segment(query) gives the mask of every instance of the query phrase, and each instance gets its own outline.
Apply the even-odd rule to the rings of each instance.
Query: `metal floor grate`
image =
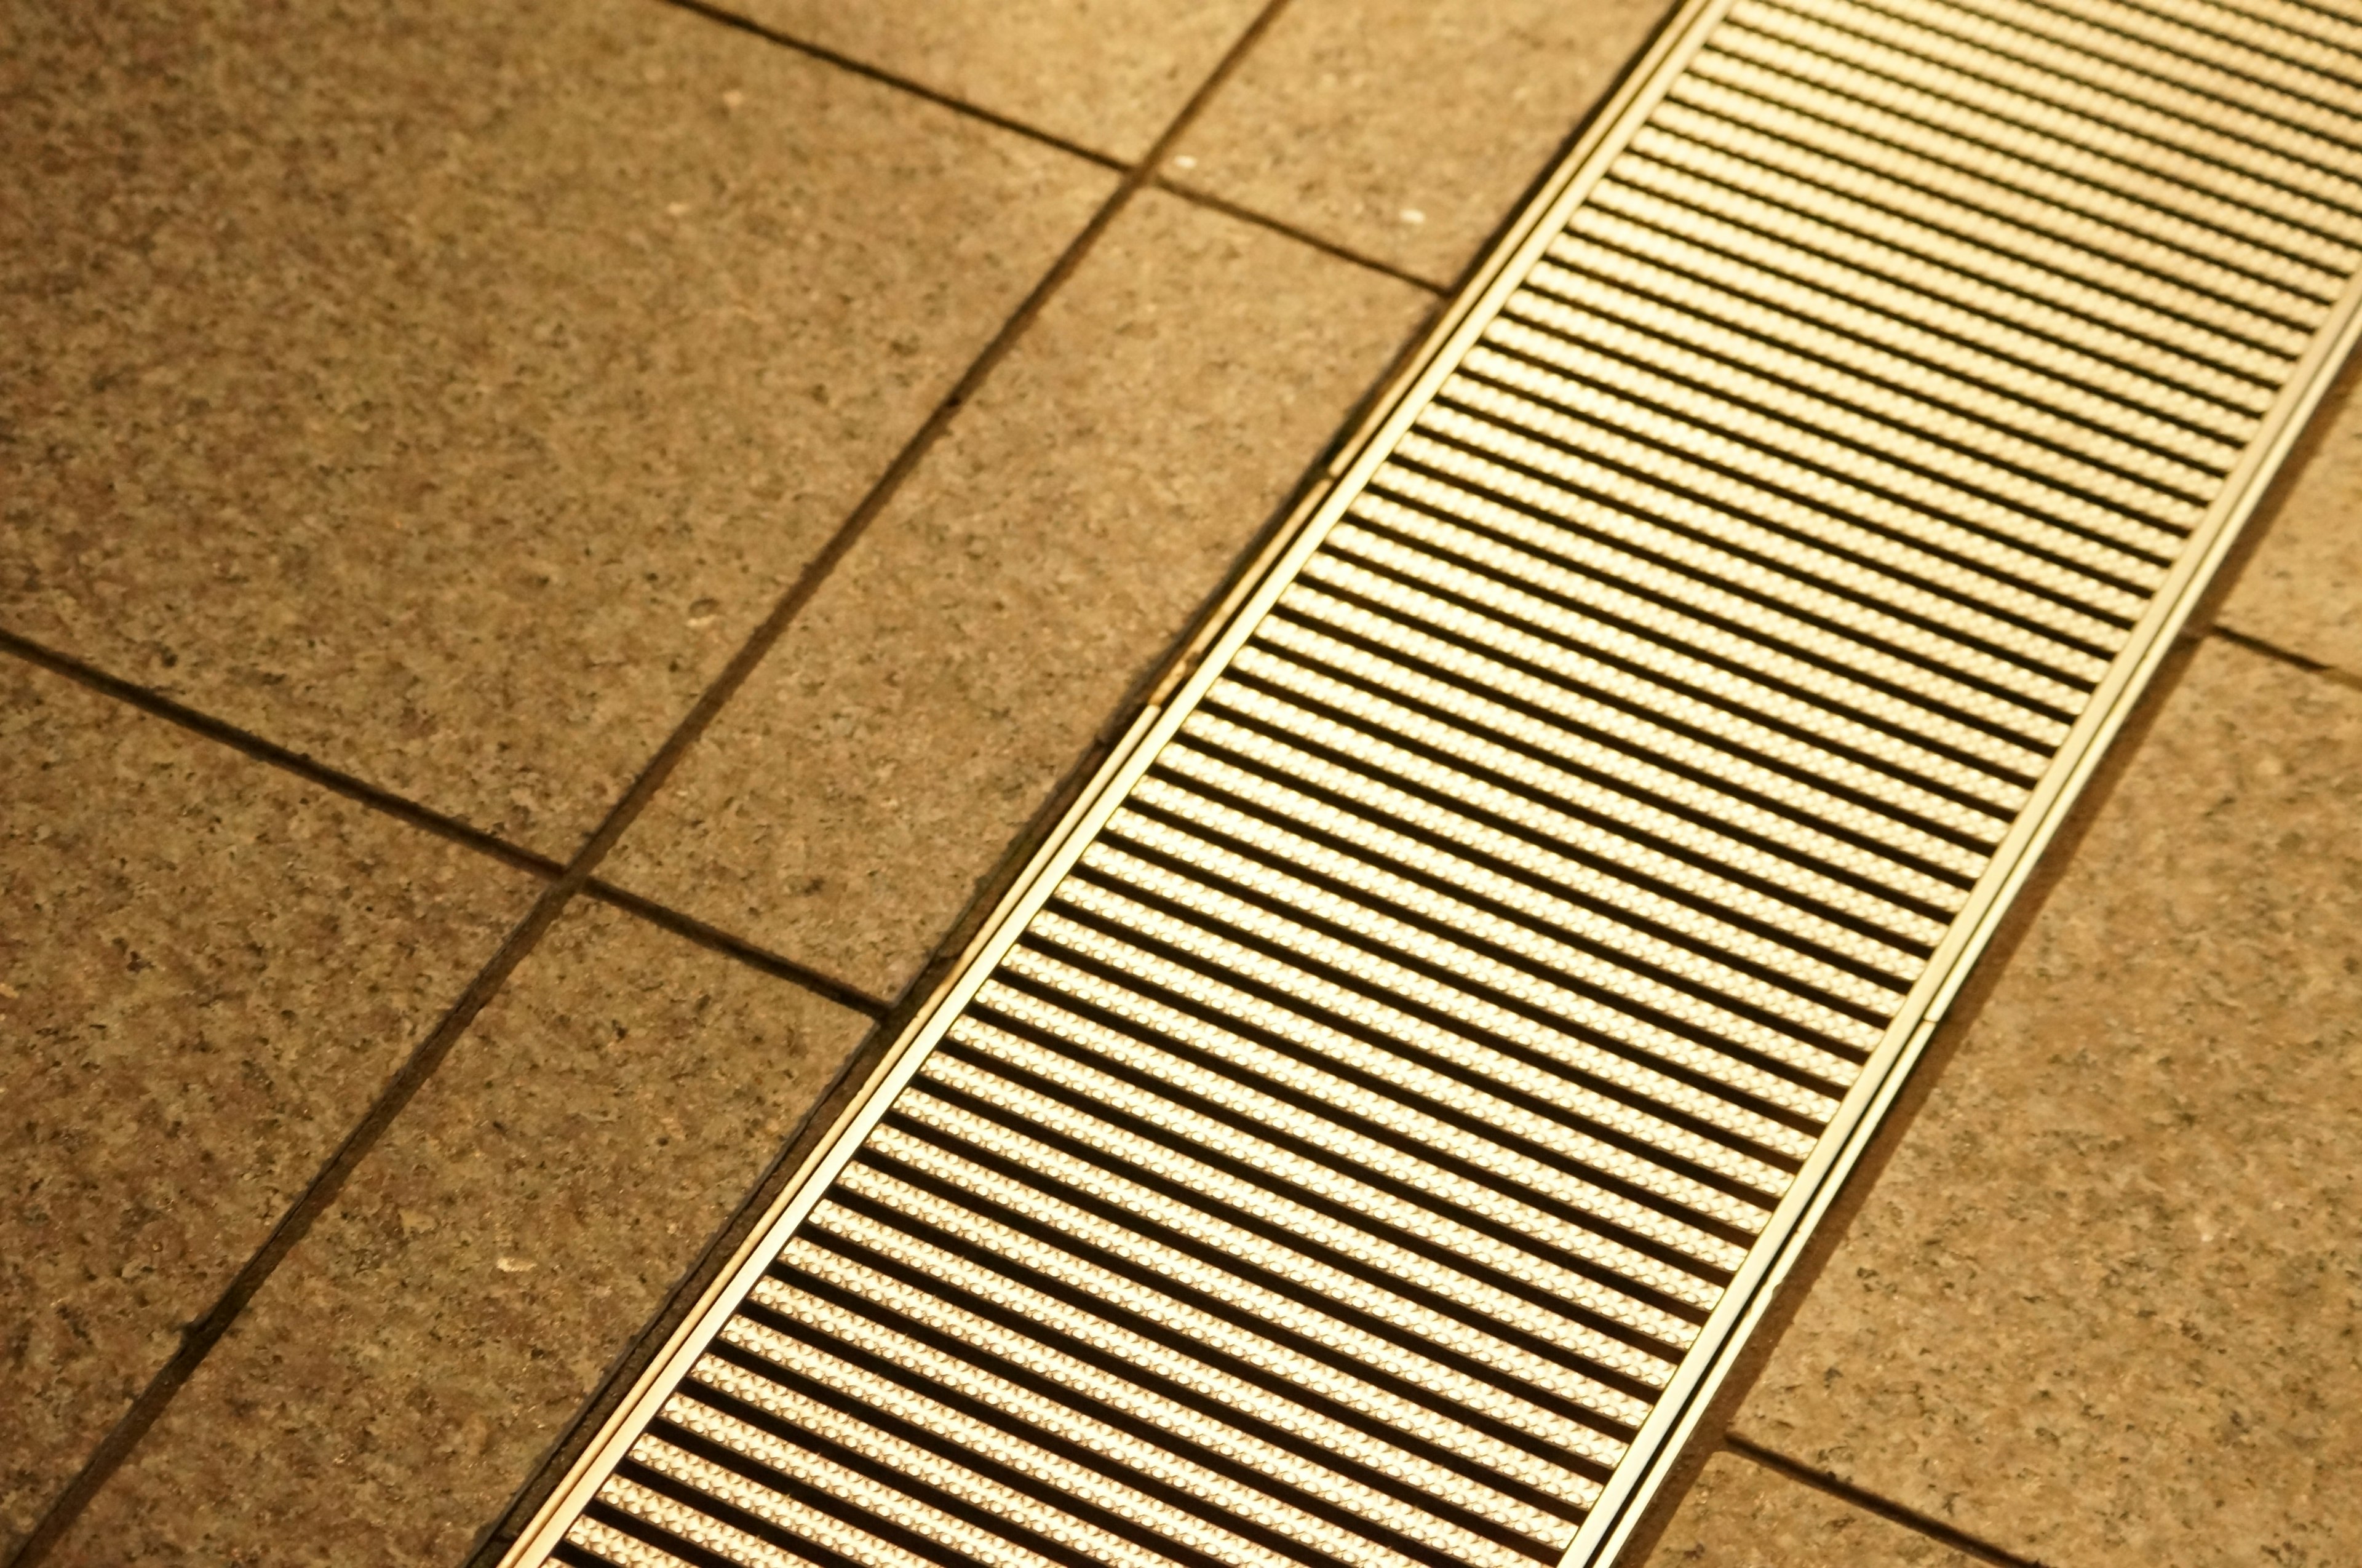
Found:
[[[2362,24],[2296,3],[1712,0],[1680,17],[1485,271],[1168,704],[1152,713],[763,1231],[511,1557],[526,1564],[1591,1564],[1607,1562],[1990,930],[2349,345],[2362,237]]]

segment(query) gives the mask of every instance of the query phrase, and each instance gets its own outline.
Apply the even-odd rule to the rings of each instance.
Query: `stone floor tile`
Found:
[[[793,39],[809,42],[1127,163],[1142,159],[1260,11],[1264,0],[1210,0],[1182,6],[1139,0],[873,0],[857,6],[818,0],[735,0],[729,7]]]
[[[2323,408],[2314,446],[2270,517],[2267,530],[2223,606],[2217,621],[2229,628],[2354,675],[2362,675],[2362,400],[2349,398]]]
[[[1668,0],[1495,0],[1441,6],[1418,0],[1293,0],[1184,138],[1161,175],[1263,213],[1440,284],[1454,280],[1670,9]]]
[[[1975,1568],[1972,1560],[1932,1539],[1727,1452],[1710,1459],[1647,1561],[1647,1568]]]
[[[1742,1408],[1736,1428],[1753,1441],[2021,1554],[2076,1568],[2332,1568],[2362,1561],[2362,1253],[2355,1243],[2362,1200],[2362,693],[2218,641],[2201,647]]]
[[[61,1545],[52,1563],[457,1563],[495,1518],[603,1374],[814,1103],[867,1026],[866,1019],[602,906],[578,902],[530,956],[207,1361]]]
[[[540,887],[535,879],[14,659],[0,658],[0,1558],[6,1558],[179,1343],[179,1328],[204,1312],[528,906]]]
[[[895,993],[1122,695],[1180,629],[1431,303],[1410,287],[1174,197],[1148,192],[1120,219],[719,721],[607,865],[609,877],[882,995]]]
[[[646,0],[423,1],[411,6],[94,3],[11,9],[0,58],[0,624],[403,793],[561,856],[570,851],[1113,186],[1107,170],[690,14]]]

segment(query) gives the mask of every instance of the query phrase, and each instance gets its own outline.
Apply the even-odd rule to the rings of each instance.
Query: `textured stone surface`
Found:
[[[2362,1264],[2355,1217],[2362,1211],[2362,693],[2216,642],[2184,676],[1741,1411],[1737,1429],[1759,1442],[2031,1558],[2080,1567],[2328,1568],[2361,1561]]]
[[[2362,402],[2356,399],[2350,379],[2345,398],[2323,410],[2313,447],[2269,519],[2268,529],[2224,603],[2218,620],[2231,629],[2362,677]]]
[[[1455,278],[1646,39],[1668,7],[1664,0],[1496,0],[1481,6],[1433,5],[1418,0],[1295,0],[1220,90],[1160,173],[1296,226],[1441,284]]]
[[[1725,1453],[1710,1459],[1648,1560],[1648,1568],[1972,1568],[1972,1560],[1933,1539],[1798,1483],[1742,1458]]]
[[[51,1559],[63,1563],[456,1563],[495,1518],[589,1392],[815,1101],[867,1025],[865,1019],[600,905],[576,904],[529,958],[198,1373]]]
[[[0,623],[394,790],[564,856],[570,850],[1111,188],[1105,170],[674,8],[632,0],[161,6],[103,0],[91,6],[13,7],[0,29]]]
[[[1259,12],[1264,0],[1206,0],[1182,6],[1152,0],[871,0],[854,6],[822,0],[738,0],[730,7],[795,39],[813,43],[1105,155],[1133,162],[1143,156]]]
[[[6,1556],[179,1343],[179,1326],[204,1314],[401,1063],[456,999],[538,890],[535,880],[16,660],[0,655],[0,1556]]]
[[[607,867],[614,879],[882,994],[893,994],[1131,683],[1175,635],[1429,306],[1418,290],[1153,191],[1126,212],[694,752]]]

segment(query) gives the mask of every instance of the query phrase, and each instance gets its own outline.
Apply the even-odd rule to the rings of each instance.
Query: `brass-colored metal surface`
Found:
[[[1699,0],[1681,17],[1507,240],[1175,696],[1147,715],[947,987],[513,1554],[520,1564],[1606,1563],[2350,342],[2362,246],[2362,27],[2281,0]]]

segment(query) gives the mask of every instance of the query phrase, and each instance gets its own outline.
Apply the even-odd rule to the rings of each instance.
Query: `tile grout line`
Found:
[[[773,28],[707,0],[654,0],[769,43],[1056,149],[1110,171],[1129,174],[1136,169],[1121,160],[919,82]],[[1176,198],[1301,243],[1333,258],[1440,295],[1447,292],[1446,286],[1262,212],[1186,184],[1161,178],[1155,171],[1172,138],[1168,133],[1143,158],[1137,169],[1146,171],[1147,182]]]
[[[913,96],[1053,148],[1116,172],[1130,173],[1133,167],[1117,158],[822,45],[781,31],[710,0],[656,0],[668,6]]]
[[[564,864],[290,748],[0,626],[0,652],[8,653],[104,697],[110,698],[344,798],[512,867],[550,878],[564,871]]]
[[[594,870],[866,531],[950,424],[1081,263],[1288,2],[1267,0],[1137,164],[1131,168],[831,536],[691,707],[601,823],[413,1053],[207,1312],[183,1328],[181,1344],[48,1507],[8,1562],[8,1568],[33,1568],[44,1561],[163,1413],[255,1296],[340,1194],[351,1175],[577,894],[589,889]],[[243,733],[171,704],[224,737]],[[721,20],[736,21],[693,0],[667,0]],[[299,755],[255,738],[263,754],[298,761]],[[90,672],[129,696],[140,689]],[[449,820],[415,807],[425,826]]]
[[[1727,1431],[1721,1442],[1726,1450],[1785,1478],[1920,1534],[1962,1554],[1999,1568],[2045,1568],[2039,1561],[2020,1556],[1942,1521],[1852,1485],[1789,1456]]]
[[[2202,635],[2217,639],[2252,653],[2348,688],[2362,690],[2362,676],[2282,647],[2267,640],[2236,631],[2219,624],[2208,627]]]
[[[1447,293],[1444,285],[1395,265],[1363,254],[1286,222],[1160,174],[1151,174],[1150,182],[1156,189],[1200,207],[1264,229],[1330,256],[1415,287],[1430,295],[1440,296]]]
[[[564,863],[320,761],[0,626],[0,654],[12,655],[104,697],[117,701],[404,824],[545,879],[557,878],[566,869]],[[592,878],[582,890],[593,899],[873,1018],[888,1010],[889,1003],[841,978],[603,879]]]

